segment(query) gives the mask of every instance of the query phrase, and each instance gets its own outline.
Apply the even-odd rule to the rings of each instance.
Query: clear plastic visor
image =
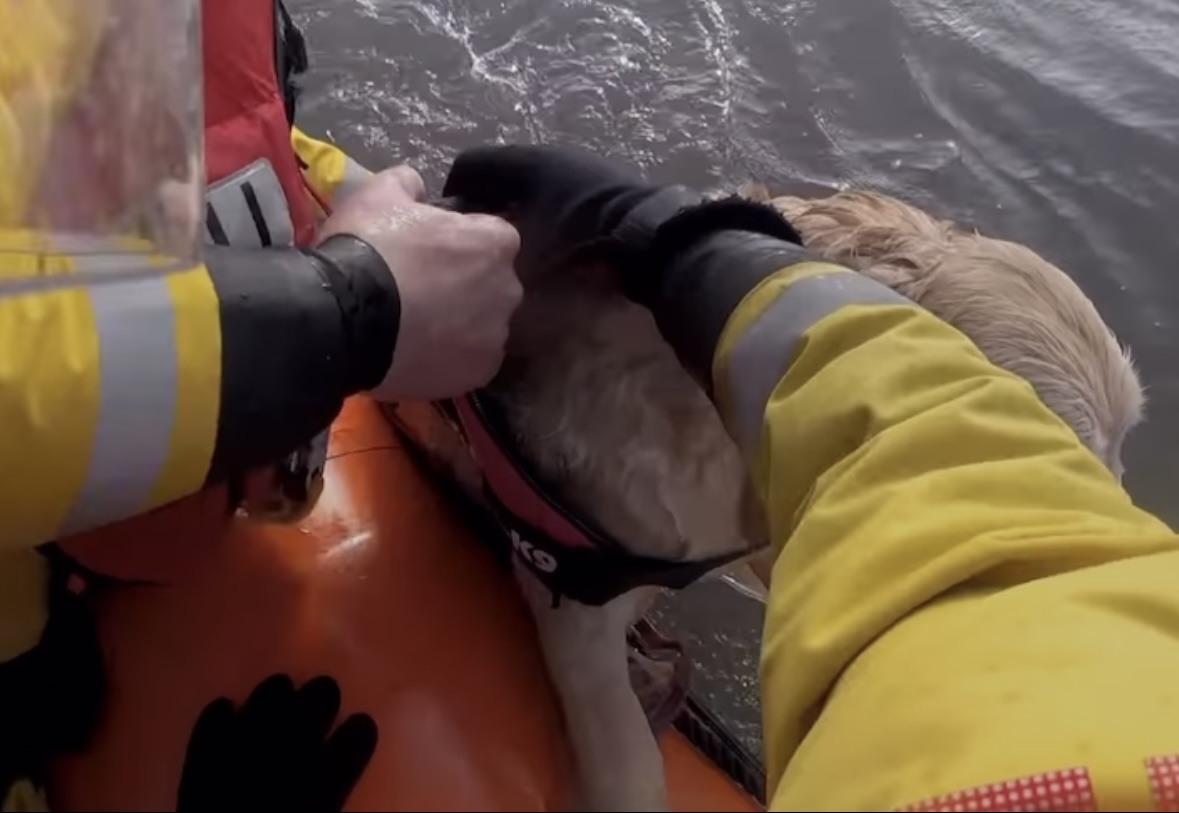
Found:
[[[0,0],[0,171],[8,177],[0,179],[0,296],[46,287],[85,285],[132,276],[163,273],[199,264],[203,182],[202,107],[199,0]]]

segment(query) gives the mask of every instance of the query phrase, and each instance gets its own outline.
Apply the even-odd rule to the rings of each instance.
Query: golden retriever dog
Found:
[[[586,268],[524,281],[527,295],[511,331],[507,363],[487,394],[504,413],[522,453],[553,493],[638,555],[675,560],[697,560],[737,551],[755,554],[769,543],[759,525],[757,502],[749,498],[743,462],[704,393],[682,369],[646,311],[624,299],[608,271]],[[873,192],[847,192],[814,202],[786,197],[770,200],[798,229],[807,244],[824,258],[852,267],[912,299],[968,336],[994,363],[1027,379],[1045,402],[1116,475],[1122,474],[1121,446],[1129,430],[1142,419],[1144,396],[1131,361],[1089,300],[1067,275],[1028,249],[940,221],[900,201]],[[579,810],[657,811],[667,807],[661,755],[627,675],[626,629],[646,610],[655,590],[637,589],[599,608],[564,600],[557,606],[528,570],[517,568],[517,576],[533,610],[543,651],[565,715],[579,782]],[[749,186],[741,194],[769,201],[765,188]]]

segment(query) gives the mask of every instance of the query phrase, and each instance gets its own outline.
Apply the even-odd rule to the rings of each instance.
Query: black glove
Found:
[[[228,698],[219,698],[207,706],[196,723],[189,742],[178,796],[177,811],[340,811],[375,752],[378,737],[376,723],[366,714],[351,715],[333,732],[332,727],[340,707],[340,690],[334,679],[318,676],[297,690],[289,676],[275,675],[259,684],[239,711]]]
[[[618,270],[626,295],[651,309],[659,329],[687,369],[710,391],[713,351],[730,314],[745,295],[778,269],[809,258],[796,231],[773,207],[737,198],[709,201],[683,187],[653,187],[639,182],[639,173],[584,152],[550,147],[511,146],[479,148],[461,154],[452,167],[443,193],[463,211],[496,214],[516,224],[523,242],[517,268],[526,286],[540,273],[601,260]]]
[[[798,234],[772,207],[735,198],[706,202],[702,195],[679,186],[655,187],[641,183],[639,173],[583,151],[552,147],[510,146],[477,148],[462,153],[452,165],[443,194],[457,200],[461,210],[496,214],[514,222],[523,239],[518,269],[527,282],[531,275],[587,259],[603,259],[621,272],[628,295],[640,303],[650,305],[662,287],[663,272],[675,254],[709,234],[723,230],[741,230],[769,235],[798,244]]]
[[[87,745],[98,720],[105,685],[102,652],[94,618],[83,597],[69,590],[69,563],[54,552],[49,556],[51,572],[47,601],[49,609],[47,623],[37,647],[0,665],[0,796],[17,778],[26,777],[42,783],[46,764],[52,756],[78,751]]]

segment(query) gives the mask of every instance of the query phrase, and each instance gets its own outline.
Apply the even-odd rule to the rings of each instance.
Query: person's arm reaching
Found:
[[[1164,710],[1156,697],[1117,724],[1141,673],[1179,668],[1179,650],[1150,643],[1176,626],[1151,614],[1175,615],[1174,576],[1177,544],[1168,527],[1134,506],[1114,478],[1022,380],[991,365],[963,335],[880,285],[840,268],[798,263],[793,250],[751,235],[717,234],[680,255],[654,308],[669,322],[723,325],[713,351],[693,358],[711,378],[720,412],[743,447],[766,505],[776,556],[763,642],[762,690],[771,808],[791,810],[885,810],[998,782],[1082,766],[1095,774],[1127,757],[1142,786],[1147,780],[1143,759],[1169,751],[1158,734],[1179,723],[1175,711],[1126,755],[1118,727],[1138,728]],[[721,292],[734,267],[770,269],[726,316]],[[1067,717],[1083,712],[1092,740],[1079,736]],[[1113,807],[1138,799],[1132,784]],[[694,287],[701,295],[685,301],[674,292]],[[1117,691],[1117,701],[1090,695]]]
[[[379,174],[338,207],[315,250],[208,248],[204,266],[166,276],[0,298],[0,330],[12,339],[0,354],[0,413],[7,419],[0,443],[4,487],[0,494],[0,697],[0,795],[20,776],[37,775],[47,756],[85,743],[101,699],[101,654],[92,620],[68,585],[69,568],[53,567],[33,546],[186,496],[237,471],[269,464],[329,425],[347,396],[369,389],[381,397],[445,397],[480,386],[496,372],[520,288],[512,267],[519,237],[508,224],[492,217],[460,215],[422,205],[424,190],[417,174],[403,168]],[[6,263],[43,261],[26,245],[5,258]]]
[[[0,494],[0,548],[27,547],[140,513],[193,493],[235,471],[271,464],[327,426],[347,396],[370,389],[387,398],[451,396],[486,382],[499,367],[509,319],[521,293],[511,265],[519,240],[511,226],[495,218],[461,215],[423,205],[424,190],[417,174],[403,168],[378,174],[334,212],[315,250],[208,247],[203,266],[171,275],[0,298],[0,325],[13,339],[0,354],[0,412],[6,419],[0,454],[6,476]],[[41,261],[29,250],[6,259]]]
[[[191,493],[233,471],[269,463],[328,424],[348,394],[377,386],[385,378],[398,336],[400,294],[379,253],[354,237],[332,237],[314,252],[209,249],[205,266],[158,280],[109,283],[89,298],[79,290],[0,299],[0,325],[15,338],[9,358],[25,376],[0,377],[0,405],[9,421],[0,444],[5,464],[0,565],[0,802],[21,777],[40,778],[49,757],[84,747],[95,724],[104,687],[101,649],[90,609],[69,584],[71,569],[32,547],[69,530],[81,530]],[[124,442],[108,460],[98,453],[104,427]],[[151,427],[162,423],[167,432],[154,450]],[[90,465],[79,468],[74,457],[88,444]],[[154,457],[160,468],[145,473],[139,464]],[[48,400],[48,393],[77,397]],[[87,322],[87,310],[103,322]],[[103,414],[113,406],[128,413]],[[77,467],[86,479],[68,476]],[[12,453],[23,446],[32,457]],[[166,365],[172,374],[155,378]]]
[[[379,254],[358,240],[335,238],[316,251],[209,248],[204,266],[163,278],[106,283],[98,289],[12,297],[0,301],[2,323],[29,341],[11,345],[23,355],[14,361],[31,369],[0,384],[0,403],[10,418],[3,456],[11,481],[3,491],[4,547],[27,547],[144,511],[194,492],[231,471],[273,462],[328,424],[347,395],[379,384],[387,369],[398,334],[399,300],[398,289]],[[47,322],[55,327],[54,337],[33,338]]]
[[[1171,685],[1179,667],[1179,542],[1164,524],[1135,507],[1114,478],[1022,380],[991,365],[964,336],[893,292],[844,268],[817,262],[735,202],[723,217],[681,192],[641,187],[595,159],[527,148],[476,151],[457,162],[448,186],[456,194],[483,192],[488,211],[521,211],[524,257],[581,244],[608,245],[639,300],[651,307],[666,338],[711,393],[727,426],[744,451],[765,503],[777,557],[764,634],[762,693],[771,809],[789,810],[1006,809],[1150,809],[1154,759],[1179,752],[1179,708]]]

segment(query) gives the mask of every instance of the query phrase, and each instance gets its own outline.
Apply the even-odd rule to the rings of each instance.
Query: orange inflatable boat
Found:
[[[96,603],[109,677],[106,708],[89,751],[55,766],[48,788],[54,810],[173,810],[188,738],[203,707],[219,695],[242,701],[256,684],[274,672],[290,673],[298,682],[326,673],[341,684],[345,712],[366,711],[380,729],[379,748],[347,804],[353,810],[535,811],[568,809],[569,761],[557,708],[534,640],[530,617],[512,582],[417,466],[375,403],[353,398],[333,428],[324,491],[314,511],[300,524],[278,525],[224,517],[224,495],[206,494],[146,516],[62,544],[69,554],[90,570],[115,578],[114,586],[98,590]],[[760,810],[742,778],[704,718],[690,712],[662,739],[673,810]]]

